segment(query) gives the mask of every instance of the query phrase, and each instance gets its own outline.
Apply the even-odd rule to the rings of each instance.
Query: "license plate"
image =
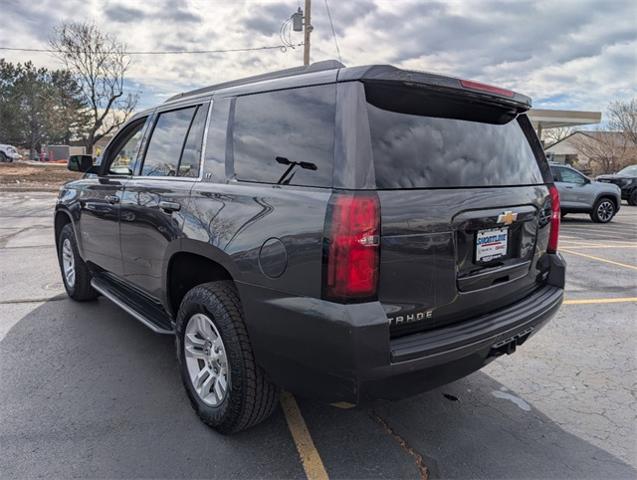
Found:
[[[490,261],[504,256],[507,254],[508,246],[508,228],[503,228],[497,229],[482,230],[477,232],[476,243],[476,261],[481,262]]]

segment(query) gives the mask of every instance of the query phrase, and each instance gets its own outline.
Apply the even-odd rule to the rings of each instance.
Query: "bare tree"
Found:
[[[627,141],[634,146],[637,146],[637,98],[633,98],[630,100],[625,101],[619,100],[611,102],[608,109],[608,123],[611,130],[622,132]]]
[[[624,166],[627,149],[626,143],[619,132],[607,131],[592,131],[590,132],[583,132],[573,137],[573,142],[575,147],[582,156],[587,158],[592,170],[595,174],[614,173]]]
[[[65,65],[75,76],[90,112],[90,121],[85,130],[85,142],[88,152],[92,152],[94,144],[100,139],[116,129],[125,122],[135,108],[138,98],[138,93],[125,93],[125,76],[131,61],[125,52],[125,45],[110,35],[100,31],[95,24],[70,22],[62,24],[55,29],[55,36],[50,42],[52,48]]]
[[[562,140],[570,135],[574,133],[574,129],[570,127],[558,127],[556,128],[546,128],[542,130],[542,139],[547,148],[548,147]]]

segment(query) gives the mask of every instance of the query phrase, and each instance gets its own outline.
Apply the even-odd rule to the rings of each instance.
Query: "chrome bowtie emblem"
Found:
[[[517,220],[518,214],[518,213],[510,211],[506,211],[504,212],[498,216],[497,223],[508,225],[512,224],[513,222]]]

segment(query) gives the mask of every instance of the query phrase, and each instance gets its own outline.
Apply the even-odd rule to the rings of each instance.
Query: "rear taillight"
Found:
[[[558,241],[561,215],[560,210],[560,202],[558,190],[554,184],[549,188],[549,192],[551,203],[551,216],[549,240],[547,250],[550,253],[556,253],[558,248]]]
[[[374,193],[334,193],[330,200],[326,221],[326,235],[324,273],[324,296],[329,299],[340,301],[360,301],[373,299],[376,295],[378,279],[379,259],[380,212],[378,196]]]

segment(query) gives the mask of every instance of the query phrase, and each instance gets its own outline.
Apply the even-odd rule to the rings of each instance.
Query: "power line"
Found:
[[[270,46],[254,47],[230,49],[204,50],[178,51],[128,51],[120,52],[126,55],[167,55],[190,54],[202,54],[225,53],[245,52],[278,49],[284,51],[288,48],[303,46],[303,43],[299,43],[292,45],[285,45],[283,44]],[[60,53],[65,53],[61,50],[51,49],[22,48],[6,47],[0,46],[0,50],[8,51],[29,52]],[[95,53],[93,52],[81,52],[84,53]]]
[[[328,2],[328,0],[324,0],[327,12],[330,25],[335,45],[338,57],[340,62],[342,63],[342,59],[337,39],[330,9]]]

